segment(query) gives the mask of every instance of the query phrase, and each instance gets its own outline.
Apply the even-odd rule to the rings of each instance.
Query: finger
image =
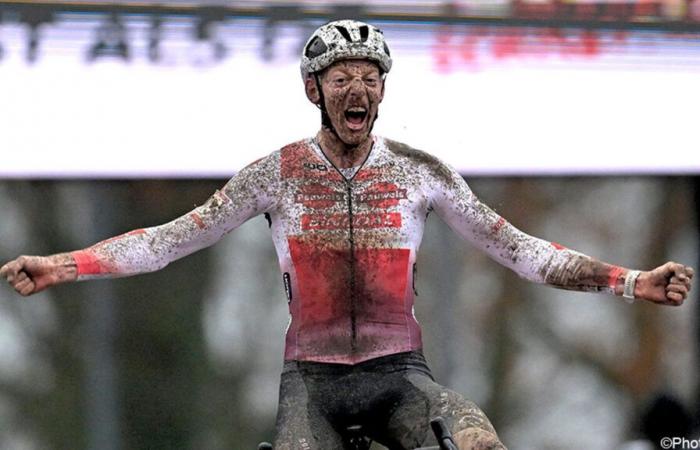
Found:
[[[24,271],[20,271],[15,278],[15,281],[22,281],[29,278],[26,272]]]
[[[666,292],[675,292],[683,294],[687,297],[688,289],[685,285],[681,284],[669,284],[666,288]]]
[[[30,281],[30,282],[26,284],[27,285],[20,290],[17,291],[23,296],[27,296],[33,293],[35,287],[34,283]]]
[[[690,279],[686,277],[687,278],[682,278],[674,276],[669,280],[669,285],[672,284],[685,285],[689,290],[690,286]]]
[[[7,281],[11,283],[13,281],[17,274],[21,269],[21,265],[15,260],[8,263],[3,266],[2,270],[1,275],[6,278]]]
[[[667,269],[671,271],[676,277],[685,277],[685,266],[681,264],[673,262],[669,262],[668,265]]]
[[[666,294],[666,298],[672,302],[674,302],[671,304],[678,304],[678,305],[682,303],[684,299],[682,295],[680,293],[674,292],[667,292]]]
[[[686,266],[686,274],[690,280],[691,279],[692,279],[694,275],[694,269],[691,267],[690,266]]]
[[[31,279],[26,278],[20,281],[16,280],[12,283],[13,288],[18,292],[31,283]]]
[[[677,275],[673,275],[672,277],[672,281],[674,279],[678,280],[682,282],[688,282],[691,280],[690,279],[687,275],[684,268],[683,272]]]

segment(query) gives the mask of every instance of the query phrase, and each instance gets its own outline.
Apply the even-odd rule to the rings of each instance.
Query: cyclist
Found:
[[[264,214],[268,218],[281,269],[291,317],[286,336],[285,362],[281,382],[275,449],[343,449],[342,434],[349,425],[361,424],[369,436],[390,448],[409,448],[432,444],[428,421],[435,416],[444,416],[461,449],[504,449],[490,421],[475,404],[434,382],[421,351],[421,330],[413,314],[414,264],[427,215],[434,210],[455,232],[525,279],[564,289],[607,293],[668,305],[682,305],[690,290],[693,269],[671,261],[651,271],[638,271],[612,265],[521,232],[478,200],[460,175],[431,155],[371,133],[385,89],[385,79],[393,63],[381,30],[360,21],[340,20],[318,28],[303,49],[301,71],[307,98],[321,110],[321,128],[315,137],[293,143],[244,168],[203,205],[164,225],[136,230],[77,251],[49,256],[22,256],[4,265],[0,272],[20,295],[30,295],[56,284],[99,277],[125,276],[158,270],[174,260],[217,242],[222,236],[255,215]]]

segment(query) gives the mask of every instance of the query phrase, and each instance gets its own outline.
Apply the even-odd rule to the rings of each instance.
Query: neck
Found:
[[[373,140],[370,134],[361,142],[357,145],[349,145],[340,140],[334,133],[327,128],[323,127],[317,134],[316,139],[328,159],[338,168],[345,168],[354,167],[361,164],[366,158],[371,149]]]

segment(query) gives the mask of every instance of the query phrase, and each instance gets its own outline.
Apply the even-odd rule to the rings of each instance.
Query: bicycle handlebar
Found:
[[[459,450],[443,418],[442,417],[438,417],[430,421],[430,425],[432,430],[436,437],[438,442],[439,449],[446,450]]]

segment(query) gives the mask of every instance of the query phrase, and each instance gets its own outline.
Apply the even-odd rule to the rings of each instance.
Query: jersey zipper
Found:
[[[349,274],[350,278],[349,282],[350,298],[351,334],[351,355],[357,355],[357,294],[356,271],[355,243],[354,240],[354,227],[353,218],[354,220],[352,193],[352,184],[354,179],[364,167],[374,149],[374,142],[372,142],[372,146],[355,173],[350,178],[346,178],[342,172],[325,153],[319,143],[313,138],[313,142],[318,148],[325,158],[345,182],[346,190],[348,198],[347,201],[349,225],[348,226],[348,239],[350,247],[349,252]]]
[[[350,298],[351,336],[351,354],[355,356],[357,349],[357,337],[356,314],[356,268],[355,251],[353,213],[352,186],[352,180],[345,180],[346,184],[349,226],[348,227],[348,238],[350,247],[349,256],[349,274],[350,278],[349,282]]]

